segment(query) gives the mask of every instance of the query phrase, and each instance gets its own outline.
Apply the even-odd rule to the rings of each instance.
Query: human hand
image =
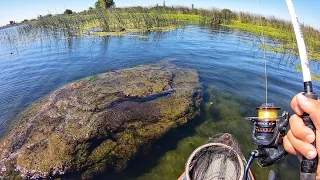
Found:
[[[301,162],[302,155],[307,158],[312,159],[316,157],[320,152],[320,103],[318,100],[314,100],[306,97],[301,93],[293,97],[291,104],[292,109],[294,110],[296,114],[292,115],[289,120],[290,124],[290,129],[287,134],[284,138],[284,147],[287,152],[291,154],[296,155]],[[316,135],[309,127],[305,126],[303,121],[300,116],[302,116],[304,112],[308,113],[316,128]],[[318,165],[317,174],[317,179],[320,179],[320,169]],[[316,140],[316,148],[311,144]]]

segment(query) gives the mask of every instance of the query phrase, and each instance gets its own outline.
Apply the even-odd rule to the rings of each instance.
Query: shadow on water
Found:
[[[232,134],[236,137],[240,144],[244,155],[248,158],[249,152],[256,147],[251,140],[251,126],[248,122],[243,120],[243,117],[249,114],[254,105],[243,99],[236,98],[231,94],[219,92],[215,90],[206,88],[207,89],[204,95],[204,100],[201,107],[201,114],[182,127],[176,129],[170,132],[165,136],[153,144],[148,150],[148,154],[141,153],[131,162],[126,170],[117,174],[105,174],[99,177],[99,179],[137,179],[141,180],[148,179],[176,179],[181,175],[184,170],[185,163],[188,157],[192,152],[196,148],[207,141],[209,137],[222,132],[227,132]],[[295,158],[287,158],[276,164],[267,168],[260,168],[254,163],[252,169],[258,179],[267,179],[268,172],[272,169],[276,172],[278,178],[283,179],[295,179],[298,175],[298,164]]]
[[[94,178],[95,179],[124,180],[128,179],[139,180],[146,180],[150,179],[157,180],[173,180],[178,178],[183,172],[188,156],[198,147],[207,141],[211,137],[219,133],[231,133],[236,137],[241,147],[243,154],[248,158],[249,152],[257,147],[251,141],[251,125],[242,118],[251,114],[255,106],[253,103],[241,98],[237,97],[229,93],[219,92],[215,89],[209,88],[205,88],[204,99],[201,105],[201,111],[200,115],[190,121],[185,125],[168,132],[165,136],[146,147],[131,161],[126,169],[119,173],[113,173],[107,172]],[[254,162],[251,168],[258,180],[267,180],[268,173],[271,169],[275,171],[278,179],[297,179],[299,164],[295,158],[291,157],[287,157],[275,165],[265,168],[261,168]],[[68,177],[64,175],[63,179],[79,179],[81,175],[69,174]]]
[[[201,106],[201,115],[191,120],[185,125],[170,132],[162,138],[155,142],[138,155],[130,162],[128,167],[122,173],[106,173],[94,179],[109,179],[113,180],[132,179],[142,180],[149,179],[177,179],[183,173],[186,160],[193,150],[207,141],[211,137],[216,134],[224,132],[231,133],[236,137],[240,144],[244,155],[248,158],[249,152],[256,147],[251,140],[251,125],[242,118],[252,112],[251,109],[255,106],[244,99],[235,98],[233,95],[206,88],[204,95],[204,100]],[[296,160],[291,158],[286,158],[276,165],[263,169],[254,164],[252,169],[258,179],[267,179],[267,175],[270,169],[274,169],[279,179],[297,177],[297,168],[291,164],[297,164]]]

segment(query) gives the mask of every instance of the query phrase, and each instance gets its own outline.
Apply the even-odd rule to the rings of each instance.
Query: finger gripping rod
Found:
[[[303,76],[304,84],[304,95],[309,98],[317,100],[318,98],[317,94],[313,92],[311,77],[310,69],[307,54],[306,48],[302,32],[299,23],[299,21],[295,12],[294,5],[293,6],[292,0],[286,0],[286,1],[290,14],[296,37],[298,46],[301,64]],[[316,174],[318,163],[318,155],[317,157],[313,159],[309,159],[305,157],[304,156],[301,163],[300,174],[300,180],[315,180],[316,178]],[[309,114],[304,114],[303,113],[302,118],[306,126],[308,126],[315,133],[316,133],[316,129],[309,115]],[[316,147],[316,139],[313,143],[313,146]]]
[[[318,155],[317,157],[313,159],[309,159],[305,157],[302,158],[300,170],[300,180],[314,180],[316,179],[316,175],[318,163]],[[311,119],[310,118],[309,114],[305,113],[304,113],[302,117],[303,120],[306,126],[309,127],[316,135],[316,129]],[[309,98],[311,98],[317,100],[318,98],[317,94],[313,92],[305,92],[304,95]],[[315,148],[316,146],[316,141],[315,140],[312,144]]]

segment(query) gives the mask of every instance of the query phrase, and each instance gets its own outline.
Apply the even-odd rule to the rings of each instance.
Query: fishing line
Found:
[[[268,77],[267,70],[267,63],[266,54],[265,43],[263,27],[262,15],[260,14],[259,13],[260,19],[261,32],[262,40],[263,51],[264,63],[264,68],[265,84],[265,102],[267,105],[268,101],[268,79],[267,75]],[[258,7],[258,11],[261,12],[260,9],[260,5],[259,0],[256,0]]]
[[[285,111],[282,116],[278,116],[279,107],[275,107],[273,103],[267,104],[267,103],[257,108],[258,112],[258,117],[247,117],[244,119],[252,121],[252,139],[254,143],[258,145],[258,149],[251,151],[249,160],[246,169],[246,175],[247,175],[250,164],[253,158],[258,158],[258,164],[262,167],[264,167],[272,165],[286,156],[287,154],[283,145],[283,137],[285,136],[289,122],[289,113]],[[317,94],[313,90],[310,71],[310,65],[308,61],[306,46],[304,40],[302,31],[293,5],[292,0],[286,0],[287,5],[289,10],[297,41],[300,57],[304,82],[304,96],[317,100],[318,98]],[[315,180],[317,175],[318,157],[313,159],[309,159],[303,156],[300,167],[300,180]],[[311,129],[316,134],[316,129],[308,113],[304,113],[301,117],[305,125]],[[264,49],[265,70],[266,86],[266,102],[267,100],[267,76],[266,53],[266,49]],[[262,26],[262,18],[260,14],[262,37],[262,43],[264,46],[264,36]],[[317,147],[316,140],[311,144],[315,147]],[[259,0],[257,2],[260,11]]]
[[[300,58],[304,83],[304,96],[315,100],[319,99],[317,95],[313,90],[311,78],[310,65],[308,59],[306,46],[300,24],[296,14],[292,0],[286,0],[287,5],[288,7],[297,41]],[[318,156],[313,159],[309,159],[305,157],[303,157],[301,162],[300,169],[300,180],[316,180],[318,161]],[[303,119],[305,125],[308,127],[316,134],[316,129],[309,115],[310,114],[304,113],[301,118]],[[316,145],[317,139],[311,144],[315,147],[319,146],[318,145],[317,143]]]

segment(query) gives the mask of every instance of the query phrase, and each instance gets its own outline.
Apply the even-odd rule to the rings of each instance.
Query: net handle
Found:
[[[232,151],[233,151],[234,154],[236,154],[236,156],[240,165],[240,177],[243,177],[244,175],[244,167],[242,159],[238,153],[237,151],[236,151],[231,147],[227,145],[220,143],[207,143],[209,144],[205,144],[199,147],[195,150],[192,153],[189,157],[187,162],[186,165],[185,170],[185,174],[186,180],[191,180],[189,172],[190,172],[190,165],[192,162],[194,156],[203,149],[212,146],[219,146],[224,147]]]

